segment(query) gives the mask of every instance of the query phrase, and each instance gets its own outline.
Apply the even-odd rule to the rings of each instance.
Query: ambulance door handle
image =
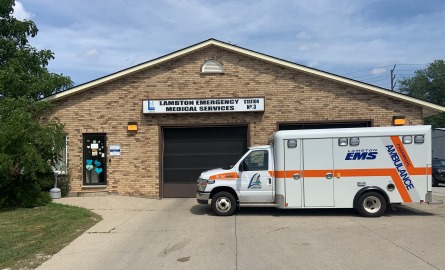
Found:
[[[297,173],[293,175],[293,177],[295,180],[299,180],[300,178],[300,174]]]
[[[268,178],[268,182],[270,186],[271,184],[271,178]]]
[[[326,179],[332,179],[333,178],[333,174],[331,173],[326,173]]]

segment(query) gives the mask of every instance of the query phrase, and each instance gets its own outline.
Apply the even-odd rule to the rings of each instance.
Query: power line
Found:
[[[367,77],[372,78],[385,76],[389,76],[389,74],[384,74],[385,73],[381,74],[371,74],[356,76],[351,77],[354,78],[362,78],[360,79],[369,78]]]
[[[368,80],[368,82],[375,82],[379,81],[388,80],[388,78],[379,78],[381,79]]]
[[[386,67],[391,66],[389,65],[386,66],[376,67],[368,69],[357,71],[346,73],[340,75],[346,75],[365,71],[373,70]]]
[[[409,67],[407,66],[427,66],[427,64],[407,64],[405,63],[403,64],[387,65],[355,71],[341,74],[343,76],[353,74],[357,75],[347,76],[355,80],[367,83],[380,86],[387,89],[387,83],[383,82],[387,79],[390,84],[389,90],[394,91],[399,81],[413,78],[416,74],[416,72],[421,68]],[[396,69],[397,66],[403,66],[402,69]],[[374,72],[368,72],[372,70]],[[386,68],[391,67],[388,69]],[[361,73],[363,74],[356,74]]]

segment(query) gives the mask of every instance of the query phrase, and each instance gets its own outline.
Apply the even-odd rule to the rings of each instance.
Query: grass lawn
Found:
[[[100,216],[86,209],[53,203],[50,203],[48,206],[26,209],[0,210],[0,269],[8,268],[13,269],[31,269],[35,268],[48,259],[96,223],[101,220]]]

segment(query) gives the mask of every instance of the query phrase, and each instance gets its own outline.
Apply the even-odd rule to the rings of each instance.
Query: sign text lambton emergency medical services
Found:
[[[168,113],[190,113],[231,112],[259,112],[264,111],[264,98],[222,98],[218,99],[180,99],[158,100],[143,100],[143,114],[153,114],[159,113],[163,114]]]

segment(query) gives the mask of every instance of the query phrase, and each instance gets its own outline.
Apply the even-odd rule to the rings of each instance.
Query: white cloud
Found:
[[[309,49],[310,48],[306,45],[300,45],[299,47],[298,45],[298,50],[301,51],[308,51]]]
[[[110,1],[102,0],[90,1],[86,0],[68,1],[40,0],[19,0],[31,11],[36,14],[33,18],[40,30],[36,39],[38,48],[52,50],[57,58],[51,62],[51,68],[71,76],[78,83],[97,78],[98,72],[102,76],[186,47],[210,38],[214,38],[256,51],[287,60],[312,66],[334,73],[344,73],[399,63],[425,63],[444,57],[441,45],[445,43],[445,10],[436,9],[424,16],[406,17],[398,12],[393,13],[399,18],[390,21],[384,16],[368,15],[379,14],[380,9],[371,10],[370,3],[380,3],[379,1],[357,0],[321,0],[305,1],[283,0],[230,0],[220,1],[188,0],[150,1],[136,0]],[[418,5],[425,5],[443,0],[432,0]]]
[[[383,68],[376,68],[371,70],[371,74],[375,74],[373,75],[384,73],[387,71],[386,68],[382,67]]]
[[[15,1],[15,3],[13,15],[16,19],[21,20],[28,20],[32,18],[33,16],[32,14],[27,11],[26,11],[21,2],[17,1]]]
[[[319,65],[319,62],[317,61],[309,61],[307,64],[308,67],[315,67]]]
[[[89,57],[93,57],[98,55],[99,53],[97,49],[93,48],[94,49],[90,49],[86,51],[85,55]]]

